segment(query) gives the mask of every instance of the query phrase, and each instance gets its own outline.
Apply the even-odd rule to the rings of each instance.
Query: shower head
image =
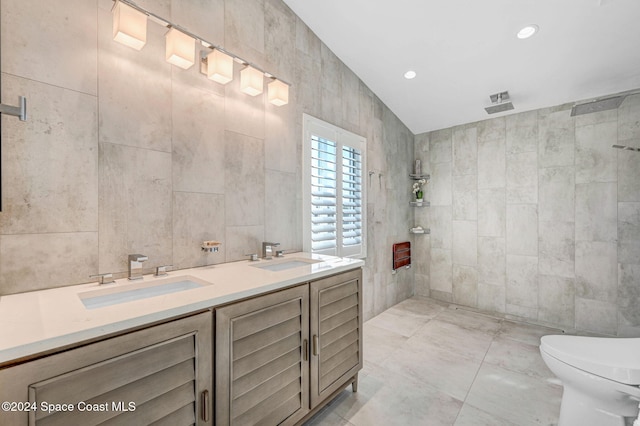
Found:
[[[504,91],[496,94],[490,95],[492,105],[488,107],[485,107],[485,109],[488,114],[492,114],[506,111],[515,109],[512,103],[509,99],[508,91]]]
[[[575,103],[571,110],[571,116],[586,114],[614,109],[617,109],[621,104],[627,95],[619,95],[611,97],[598,99],[582,103],[576,104]]]

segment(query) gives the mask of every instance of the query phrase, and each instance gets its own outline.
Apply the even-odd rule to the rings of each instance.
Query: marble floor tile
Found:
[[[406,379],[416,379],[429,385],[460,400],[464,400],[480,366],[481,361],[468,358],[450,350],[442,349],[433,346],[428,342],[421,341],[417,338],[407,342],[406,349],[395,352],[382,363],[382,367],[393,373]]]
[[[409,348],[414,347],[415,343],[426,344],[430,346],[457,354],[472,359],[482,361],[486,354],[493,339],[492,335],[480,331],[467,329],[452,323],[434,319],[421,328],[407,343]]]
[[[500,418],[476,408],[466,403],[461,410],[453,426],[518,426],[516,424]]]
[[[389,357],[393,352],[397,350],[407,341],[407,337],[395,332],[373,325],[368,322],[364,324],[363,337],[363,342],[364,346],[363,350],[365,363],[371,363],[379,365]]]
[[[366,396],[362,395],[360,389],[357,394],[342,393],[338,399],[344,395],[343,400],[338,403],[335,408],[335,413],[356,426],[385,425],[396,425],[400,426],[415,425],[440,425],[453,424],[463,403],[416,378],[409,378],[400,376],[382,367],[372,372],[358,385],[365,388]]]
[[[481,331],[490,334],[495,334],[500,328],[501,320],[486,315],[462,309],[449,309],[436,316],[438,320],[452,323],[460,326],[466,329]]]
[[[531,425],[549,425],[557,422],[562,394],[562,387],[540,379],[515,372],[487,363],[481,367],[465,401],[465,403],[522,426]]]
[[[561,333],[559,330],[497,318],[422,297],[414,297],[400,303],[368,321],[364,325],[364,365],[359,374],[359,391],[354,394],[349,386],[324,408],[307,422],[305,426],[500,426],[555,425],[558,419],[562,390],[560,383],[547,368],[538,350],[540,336]]]
[[[540,356],[539,346],[524,343],[499,336],[493,340],[484,360],[485,363],[495,365],[503,368],[512,371],[543,379],[553,379],[555,376],[548,368]]]
[[[504,337],[533,345],[539,346],[541,337],[545,335],[562,334],[562,330],[547,327],[528,324],[505,320],[501,325],[500,329],[497,334],[499,337]]]
[[[408,311],[393,307],[392,307],[366,322],[368,324],[394,332],[406,337],[410,337],[430,319],[430,318],[412,314]]]

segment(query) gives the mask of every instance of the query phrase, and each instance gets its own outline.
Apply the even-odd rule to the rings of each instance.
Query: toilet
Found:
[[[559,335],[549,335],[541,338],[540,352],[547,366],[562,382],[564,389],[558,426],[624,426],[632,423],[638,415],[638,408],[640,401],[640,338],[605,338]]]

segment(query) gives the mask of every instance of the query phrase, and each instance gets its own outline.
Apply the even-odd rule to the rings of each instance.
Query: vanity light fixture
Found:
[[[207,64],[206,73],[208,78],[221,84],[226,84],[233,80],[233,67],[234,59],[219,49],[214,49],[206,55],[206,66]]]
[[[532,24],[531,24],[524,27],[519,31],[518,30],[517,37],[520,39],[525,39],[529,38],[535,34],[539,29],[538,25]]]
[[[289,86],[281,81],[274,78],[268,85],[268,98],[269,102],[277,106],[281,106],[288,103],[289,91]]]
[[[166,61],[183,69],[187,69],[194,65],[195,61],[195,39],[175,28],[171,28],[166,34]]]
[[[147,15],[120,1],[116,1],[112,10],[113,18],[113,39],[123,44],[136,50],[141,50],[146,43],[147,21]]]
[[[264,79],[269,77],[269,102],[279,106],[288,104],[288,93],[290,84],[265,71],[234,54],[145,9],[130,0],[114,0],[113,17],[113,40],[139,50],[146,44],[146,28],[148,19],[169,29],[166,35],[166,61],[186,70],[195,64],[195,43],[199,42],[206,50],[200,53],[200,71],[210,79],[222,84],[230,82],[233,78],[234,61],[246,66],[241,72],[241,90],[245,93],[255,97],[264,91]]]
[[[263,92],[264,77],[264,73],[258,70],[251,65],[247,65],[241,72],[241,91],[251,96],[257,96]]]

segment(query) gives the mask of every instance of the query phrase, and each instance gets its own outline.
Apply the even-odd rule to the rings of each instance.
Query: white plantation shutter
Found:
[[[304,115],[304,181],[303,230],[305,234],[304,243],[304,251],[341,256],[365,257],[365,238],[364,209],[365,205],[362,183],[362,172],[364,165],[364,138],[345,131],[308,115]]]

